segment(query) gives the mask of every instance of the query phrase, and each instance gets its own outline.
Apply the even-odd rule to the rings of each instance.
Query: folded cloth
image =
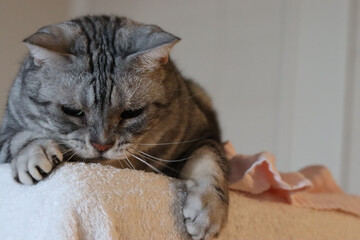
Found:
[[[290,204],[303,207],[308,207],[316,209],[333,210],[338,210],[355,215],[360,217],[360,196],[346,195],[336,183],[328,169],[324,166],[310,166],[303,169],[298,172],[282,173],[277,170],[275,165],[276,159],[270,152],[263,152],[253,155],[247,155],[237,154],[232,144],[228,142],[223,145],[230,164],[231,173],[230,178],[229,188],[233,190],[237,190],[254,194],[262,193],[269,191],[286,199]]]

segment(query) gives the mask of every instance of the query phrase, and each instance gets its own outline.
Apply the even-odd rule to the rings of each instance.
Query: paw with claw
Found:
[[[18,153],[11,162],[12,166],[12,171],[13,177],[21,183],[29,185],[34,184],[43,179],[63,160],[63,155],[58,145],[52,140],[37,140],[32,142]]]
[[[187,184],[188,192],[186,201],[184,207],[183,212],[185,220],[185,225],[188,232],[191,236],[193,240],[199,240],[201,239],[208,240],[217,235],[226,222],[228,206],[227,197],[221,196],[222,192],[219,193],[219,189],[215,188],[210,184],[206,183],[197,182],[190,180]]]

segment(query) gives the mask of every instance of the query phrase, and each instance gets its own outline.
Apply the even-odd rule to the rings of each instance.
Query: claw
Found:
[[[226,220],[227,210],[227,203],[221,200],[217,195],[217,191],[210,185],[205,186],[201,185],[193,184],[188,190],[188,194],[183,211],[185,222],[185,226],[189,234],[193,240],[207,239],[211,239],[217,233],[218,233],[221,227]]]
[[[30,185],[34,184],[48,176],[55,166],[61,162],[62,158],[61,152],[58,146],[54,141],[50,140],[37,140],[39,141],[32,142],[17,155],[12,161],[13,177],[14,175],[15,180],[21,183]]]
[[[52,156],[52,160],[54,164],[55,165],[59,165],[60,161],[61,162],[59,158],[55,155]]]
[[[38,166],[36,166],[36,168],[39,172],[43,178],[47,176],[49,174],[45,172]]]

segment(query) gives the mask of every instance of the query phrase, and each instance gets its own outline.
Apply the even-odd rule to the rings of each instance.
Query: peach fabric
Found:
[[[360,217],[360,197],[344,193],[341,188],[337,185],[328,169],[324,166],[310,166],[303,169],[298,172],[282,173],[278,171],[275,165],[276,159],[271,153],[265,151],[254,155],[247,155],[237,154],[232,144],[228,142],[224,144],[226,156],[229,160],[231,171],[229,186],[230,189],[246,192],[253,194],[258,194],[266,192],[270,192],[284,198],[289,203],[296,206],[327,210],[338,210],[355,215]]]

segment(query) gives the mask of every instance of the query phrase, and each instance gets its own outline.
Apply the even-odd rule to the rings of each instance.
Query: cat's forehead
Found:
[[[130,55],[147,51],[168,44],[174,44],[180,40],[179,38],[163,30],[159,27],[155,25],[143,24],[124,17],[101,15],[96,15],[92,16],[83,16],[64,23],[65,27],[65,31],[68,36],[67,38],[71,45],[70,51],[75,54],[94,54],[98,51],[107,51],[110,55],[120,57],[123,59]]]
[[[98,52],[107,51],[114,55],[118,55],[124,57],[128,52],[130,36],[129,34],[120,34],[121,32],[128,33],[132,28],[136,26],[136,23],[126,18],[121,17],[99,16],[86,16],[74,19],[66,23],[74,29],[77,33],[72,35],[70,39],[72,42],[72,47],[70,50],[73,54],[78,55],[84,54],[89,55],[97,54]]]
[[[132,104],[139,105],[143,102],[149,102],[154,99],[164,96],[163,86],[160,81],[165,77],[163,67],[168,61],[170,50],[180,39],[156,26],[140,24],[126,18],[111,16],[85,16],[63,23],[46,26],[23,41],[29,49],[35,65],[44,67],[38,73],[40,79],[48,78],[47,82],[42,86],[49,85],[43,92],[51,98],[55,98],[58,103],[62,101],[89,106],[97,105],[101,107],[119,104]]]
[[[113,80],[107,79],[103,81],[101,79],[85,80],[82,84],[78,84],[73,92],[73,96],[76,100],[81,102],[81,105],[85,105],[89,107],[112,108],[124,108],[128,107],[132,108],[141,107],[161,97],[160,94],[164,94],[163,86],[159,83],[150,79],[130,77],[127,75]]]

